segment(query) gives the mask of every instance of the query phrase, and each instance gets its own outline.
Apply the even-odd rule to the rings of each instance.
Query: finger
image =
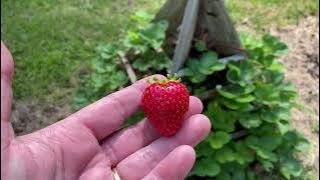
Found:
[[[109,180],[113,179],[113,174],[111,168],[108,166],[107,161],[105,157],[102,153],[98,153],[92,159],[86,166],[82,171],[83,172],[79,177],[78,179],[81,180],[93,180],[91,179],[98,180]]]
[[[6,177],[7,175],[5,169],[8,169],[9,164],[9,146],[14,137],[14,132],[12,126],[10,122],[11,111],[12,95],[12,89],[11,87],[14,69],[13,60],[11,55],[9,51],[6,47],[1,40],[1,177]]]
[[[101,146],[110,161],[112,166],[118,164],[122,160],[131,154],[151,143],[151,142],[160,137],[160,136],[152,127],[146,119],[128,128],[122,130],[116,133],[112,136],[106,140],[102,142]],[[190,98],[189,109],[185,117],[188,118],[194,114],[198,114],[202,112],[203,106],[201,102],[198,98],[191,96]]]
[[[12,57],[9,51],[5,45],[1,41],[1,151],[8,146],[10,141],[13,139],[14,135],[13,129],[10,122],[11,111],[12,99],[12,89],[11,87],[14,70],[14,66]]]
[[[148,175],[143,178],[143,180],[155,180],[153,179],[162,180],[181,180],[185,178],[192,167],[195,161],[195,157],[196,157],[194,149],[192,147],[185,145],[181,146],[180,146],[175,149],[156,166]]]
[[[107,136],[117,129],[123,122],[127,118],[137,110],[140,104],[142,94],[144,90],[148,84],[146,80],[153,77],[147,77],[124,89],[110,95],[84,108],[78,112],[72,115],[67,119],[76,123],[81,123],[89,129],[98,140],[100,140]],[[160,79],[165,77],[159,75],[155,75]]]
[[[123,179],[133,180],[140,179],[146,175],[170,152],[177,147],[181,145],[189,145],[194,146],[204,139],[208,134],[210,130],[210,123],[207,117],[203,115],[199,114],[191,117],[186,121],[182,129],[174,136],[169,138],[167,137],[162,137],[153,142],[149,145],[145,147],[121,161],[116,167],[119,174]]]

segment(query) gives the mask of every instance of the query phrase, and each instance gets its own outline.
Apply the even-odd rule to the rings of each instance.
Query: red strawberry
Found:
[[[160,134],[164,136],[171,136],[177,133],[177,132],[181,127],[183,123],[185,114],[187,112],[189,105],[189,93],[186,87],[178,80],[171,76],[167,76],[170,78],[167,80],[160,81],[156,79],[150,81],[151,85],[146,88],[143,95],[142,100],[142,106],[145,113],[152,126],[157,129]]]

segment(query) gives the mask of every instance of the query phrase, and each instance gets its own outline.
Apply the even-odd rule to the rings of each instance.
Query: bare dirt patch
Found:
[[[17,101],[13,103],[12,120],[13,127],[17,135],[22,135],[30,133],[50,125],[64,118],[71,113],[70,105],[66,104],[57,104],[43,105],[39,102],[35,100],[30,100],[28,101]]]

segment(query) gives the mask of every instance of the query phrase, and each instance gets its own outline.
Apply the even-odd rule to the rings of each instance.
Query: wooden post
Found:
[[[238,54],[244,54],[239,40],[238,35],[233,25],[225,7],[223,0],[200,0],[199,9],[199,14],[198,14],[196,30],[194,36],[198,39],[205,40],[210,49],[215,50],[219,55],[224,56],[228,56]],[[189,0],[167,0],[156,16],[154,21],[165,20],[169,21],[169,27],[167,33],[167,39],[177,39],[177,28],[181,25],[186,5]]]
[[[167,71],[172,74],[177,73],[180,68],[181,68],[188,57],[191,44],[196,26],[199,6],[199,0],[189,0],[185,9],[184,15],[182,23],[180,32],[178,37],[178,41],[175,50],[173,58],[173,66]]]

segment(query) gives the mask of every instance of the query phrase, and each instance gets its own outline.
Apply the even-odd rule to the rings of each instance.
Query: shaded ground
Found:
[[[37,101],[17,101],[13,103],[12,122],[14,130],[17,135],[22,135],[30,133],[47,126],[52,124],[64,118],[71,113],[70,104],[71,102],[67,100],[67,102],[62,104],[42,105]]]
[[[302,110],[294,110],[292,115],[293,125],[309,139],[313,146],[310,153],[303,155],[302,159],[307,168],[315,172],[316,175],[319,179],[319,17],[307,17],[299,22],[297,25],[290,26],[280,31],[271,30],[271,34],[278,36],[289,46],[290,52],[283,60],[283,63],[287,66],[286,78],[294,83],[300,95],[299,102],[306,108]]]

